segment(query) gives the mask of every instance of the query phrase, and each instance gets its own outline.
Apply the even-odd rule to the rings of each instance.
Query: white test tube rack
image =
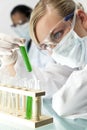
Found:
[[[4,85],[0,85],[0,94],[0,98],[4,95],[1,95],[2,94],[7,93],[8,97],[10,96],[11,97],[7,99],[8,104],[7,102],[6,104],[8,105],[3,106],[3,109],[2,106],[1,98],[0,101],[0,117],[1,117],[6,120],[6,119],[17,124],[19,123],[20,124],[25,125],[30,127],[35,128],[45,125],[52,123],[53,123],[53,118],[45,115],[42,115],[41,110],[42,106],[41,108],[41,96],[44,96],[45,94],[45,92],[44,91],[36,90],[29,90],[25,88],[25,89],[17,87],[13,87]],[[32,99],[32,115],[31,119],[27,119],[25,118],[26,112],[26,97],[28,96],[32,97],[33,101]],[[22,108],[20,111],[20,100],[19,98],[21,94],[22,98],[22,100],[23,106],[22,104]],[[11,96],[13,93],[15,96],[15,100],[13,100]],[[13,101],[14,103],[15,101],[15,105],[13,105]],[[15,107],[13,109],[12,105],[13,106]]]

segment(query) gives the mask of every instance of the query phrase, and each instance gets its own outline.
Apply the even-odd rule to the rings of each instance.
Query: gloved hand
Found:
[[[7,65],[14,63],[15,63],[15,62],[17,59],[17,51],[16,51],[20,46],[24,44],[25,40],[21,38],[15,38],[5,34],[1,33],[0,34],[0,59],[2,64]]]

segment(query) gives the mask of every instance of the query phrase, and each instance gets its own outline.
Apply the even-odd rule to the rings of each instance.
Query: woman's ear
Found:
[[[79,19],[84,29],[87,30],[87,15],[84,11],[79,9],[78,11],[77,9],[77,16]]]

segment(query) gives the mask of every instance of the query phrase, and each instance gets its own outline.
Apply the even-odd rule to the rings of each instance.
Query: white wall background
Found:
[[[86,12],[87,12],[87,0],[75,0],[73,1],[79,2],[83,5]]]
[[[10,27],[11,24],[10,13],[14,6],[15,6],[19,4],[24,4],[33,8],[38,1],[39,0],[0,0],[0,32],[2,32],[8,34],[14,34]]]
[[[14,8],[13,7],[19,4],[23,4],[28,5],[32,7],[36,6],[34,5],[39,1],[37,0],[0,0],[0,32],[7,33],[8,34],[12,34],[10,35],[14,34],[10,27],[11,23],[10,15],[10,11]],[[87,0],[76,0],[74,1],[78,1],[82,3],[83,3],[84,6],[87,12]]]

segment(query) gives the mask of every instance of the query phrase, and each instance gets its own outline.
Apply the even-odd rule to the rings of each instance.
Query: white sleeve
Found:
[[[57,114],[65,117],[71,116],[71,118],[73,118],[75,114],[75,118],[80,117],[81,117],[81,114],[83,119],[83,115],[87,115],[87,66],[82,70],[78,71],[74,71],[69,78],[63,87],[57,92],[53,95],[52,106],[54,110],[55,110]]]

